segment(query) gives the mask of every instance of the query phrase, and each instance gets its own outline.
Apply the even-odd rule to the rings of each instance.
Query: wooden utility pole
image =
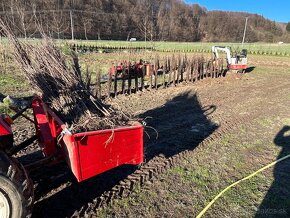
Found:
[[[246,17],[246,19],[244,31],[242,44],[243,46],[244,42],[246,33],[248,20],[248,17]]]
[[[70,14],[71,28],[71,39],[74,40],[74,31],[73,18],[72,10],[70,10]]]

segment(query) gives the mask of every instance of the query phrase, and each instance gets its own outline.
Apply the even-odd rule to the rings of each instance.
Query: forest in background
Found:
[[[61,39],[70,38],[81,39],[118,40],[128,40],[133,37],[139,40],[157,41],[214,42],[241,42],[242,40],[246,16],[248,19],[246,42],[290,42],[290,35],[286,30],[286,24],[278,23],[265,18],[261,15],[238,12],[214,11],[209,11],[205,8],[197,4],[187,4],[180,0],[21,0],[0,0],[0,18],[7,22],[13,31],[19,37],[30,38],[39,37],[41,32],[53,37]]]

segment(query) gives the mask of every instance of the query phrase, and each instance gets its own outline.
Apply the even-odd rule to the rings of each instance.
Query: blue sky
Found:
[[[237,0],[239,1],[233,0],[185,0],[186,3],[196,3],[207,8],[209,10],[218,10],[235,11],[239,11],[259,14],[271,20],[282,22],[290,22],[290,0]]]

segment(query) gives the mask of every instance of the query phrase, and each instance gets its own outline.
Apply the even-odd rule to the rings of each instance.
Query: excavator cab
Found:
[[[242,49],[240,56],[244,58],[248,57],[247,56],[247,49]]]
[[[247,62],[247,49],[242,49],[242,51],[238,54],[235,55],[236,60],[235,63],[236,64],[246,64]]]

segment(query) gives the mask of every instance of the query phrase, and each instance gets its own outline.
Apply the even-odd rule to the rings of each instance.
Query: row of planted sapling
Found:
[[[115,46],[103,45],[99,46],[95,45],[88,45],[72,44],[68,43],[68,45],[73,51],[83,53],[93,52],[104,53],[109,53],[119,51],[127,50],[134,51],[138,51],[143,52],[144,50],[148,50],[152,51],[156,50],[152,47],[148,46],[146,48],[142,46]]]
[[[105,80],[101,81],[99,71],[97,72],[96,95],[100,97],[105,94],[107,96],[116,96],[119,94],[129,94],[148,89],[152,89],[165,88],[178,85],[178,84],[183,83],[188,84],[206,78],[216,78],[225,75],[225,67],[223,59],[215,60],[211,59],[207,59],[203,57],[182,55],[183,54],[173,55],[161,58],[157,54],[152,62],[141,60],[137,62],[124,61],[117,64],[113,64],[108,73],[108,76]],[[104,94],[104,88],[108,90]]]
[[[180,47],[176,46],[171,47],[169,46],[164,48],[164,46],[158,47],[159,46],[142,45],[144,46],[139,45],[135,46],[134,43],[126,46],[119,45],[107,45],[101,41],[97,43],[88,45],[76,43],[68,43],[68,45],[72,50],[83,53],[94,52],[102,52],[106,53],[106,52],[129,51],[134,51],[139,52],[146,51],[166,52],[164,53],[171,52],[177,53],[181,52],[190,54],[191,53],[202,53],[204,54],[213,52],[211,51],[212,43],[204,44],[199,46],[188,44],[184,47]],[[248,51],[248,54],[257,55],[285,56],[290,56],[290,52],[288,47],[280,45],[281,46],[267,44],[263,45],[259,45],[252,44],[254,45],[248,45],[245,47]],[[231,44],[232,50],[233,52],[242,50],[238,44]]]

